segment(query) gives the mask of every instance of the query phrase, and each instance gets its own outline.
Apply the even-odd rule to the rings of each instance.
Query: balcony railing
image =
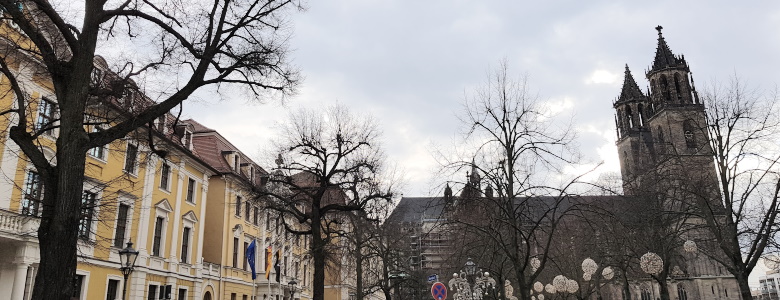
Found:
[[[212,263],[204,261],[203,264],[203,274],[209,276],[219,277],[220,275],[221,264]]]
[[[23,215],[18,213],[0,209],[0,232],[27,237],[37,237],[37,231],[40,224],[40,220],[38,217]]]

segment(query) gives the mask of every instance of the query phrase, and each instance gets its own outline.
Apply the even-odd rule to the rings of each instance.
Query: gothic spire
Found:
[[[631,73],[627,64],[626,63],[625,70],[625,75],[622,90],[617,102],[621,102],[626,101],[643,99],[645,96],[641,90],[638,86]]]
[[[683,58],[677,58],[671,50],[667,44],[662,34],[663,27],[659,25],[655,28],[658,32],[658,43],[655,58],[650,72],[661,70],[670,67],[686,67],[686,64]]]

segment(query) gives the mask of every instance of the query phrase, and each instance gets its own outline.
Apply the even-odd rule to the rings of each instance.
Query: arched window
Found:
[[[655,78],[650,81],[650,87],[652,95],[656,95],[656,94],[658,91],[656,84]]]
[[[657,129],[656,129],[658,133],[657,144],[659,145],[658,149],[660,153],[664,153],[666,147],[665,142],[666,144],[665,139],[661,126],[657,126]]]
[[[642,103],[638,104],[638,110],[639,126],[644,126],[644,108]]]
[[[683,132],[687,148],[693,148],[693,149],[697,148],[697,145],[695,133],[695,127],[693,122],[694,121],[689,119],[689,120],[684,121],[683,126]]]
[[[661,75],[660,82],[661,86],[661,90],[664,102],[665,101],[671,101],[669,86],[666,75]]]
[[[206,291],[206,293],[204,295],[203,300],[212,300],[212,297],[210,291]]]
[[[626,108],[626,116],[627,126],[628,128],[632,128],[634,127],[634,123],[632,111],[630,106],[627,105]]]
[[[687,293],[684,287],[678,285],[677,291],[678,297],[679,300],[687,300]]]
[[[680,79],[679,74],[675,73],[674,78],[675,89],[678,101],[681,103],[683,103],[682,91],[681,88],[680,83]]]
[[[641,292],[641,300],[652,300],[652,297],[650,291],[648,289],[644,288]]]

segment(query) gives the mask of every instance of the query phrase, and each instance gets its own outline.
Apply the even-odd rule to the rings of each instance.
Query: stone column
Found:
[[[30,265],[29,263],[16,263],[16,269],[14,277],[14,281],[12,289],[11,294],[10,300],[23,300],[25,288],[27,277],[27,272]]]

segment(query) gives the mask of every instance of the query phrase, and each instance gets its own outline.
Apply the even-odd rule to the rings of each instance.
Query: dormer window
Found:
[[[164,134],[165,132],[166,134],[166,115],[165,115],[158,117],[155,121],[155,129]]]
[[[185,129],[184,134],[182,140],[182,142],[183,146],[190,150],[192,149],[192,134],[190,130],[186,128]]]
[[[234,169],[236,172],[240,172],[240,157],[238,153],[235,153],[234,156]]]

